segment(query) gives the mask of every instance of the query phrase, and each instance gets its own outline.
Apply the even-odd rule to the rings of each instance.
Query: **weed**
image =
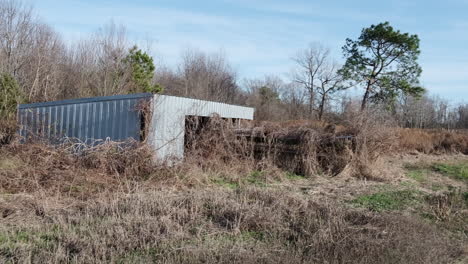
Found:
[[[424,199],[430,209],[424,213],[424,217],[452,232],[462,234],[463,237],[468,237],[468,193],[457,190],[447,192],[434,195],[427,195]]]

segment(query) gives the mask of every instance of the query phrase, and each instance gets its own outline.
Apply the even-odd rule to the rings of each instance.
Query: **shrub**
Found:
[[[16,132],[16,114],[17,104],[23,102],[23,97],[20,91],[19,86],[15,79],[9,74],[5,73],[0,74],[0,146],[6,144],[10,143],[13,137]]]
[[[10,75],[6,73],[0,74],[0,119],[10,119],[15,118],[16,114],[17,104],[23,101],[23,99],[20,91],[19,86],[15,79]]]

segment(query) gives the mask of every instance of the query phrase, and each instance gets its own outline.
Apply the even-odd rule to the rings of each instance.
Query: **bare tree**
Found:
[[[237,76],[223,53],[216,53],[208,54],[199,50],[189,49],[182,53],[181,61],[178,66],[175,72],[166,67],[160,67],[160,71],[156,73],[156,81],[164,87],[164,93],[172,95],[183,96],[230,103],[238,103],[243,100],[240,97],[242,94],[236,82]]]
[[[4,0],[0,2],[0,70],[10,74],[18,81],[21,91],[29,101],[39,101],[55,99],[60,92],[62,76],[61,64],[65,56],[65,47],[59,35],[50,27],[42,22],[34,16],[32,8],[19,1]]]
[[[299,84],[307,91],[308,95],[309,114],[309,118],[313,118],[314,114],[315,107],[316,93],[316,89],[319,85],[318,84],[318,75],[321,71],[329,56],[330,50],[322,45],[318,43],[311,43],[309,47],[305,49],[298,52],[292,59],[296,64],[296,67],[293,72],[292,77],[293,81]]]
[[[28,84],[29,93],[27,94],[29,101],[43,101],[52,100],[60,97],[63,78],[63,61],[66,57],[65,47],[59,35],[51,28],[47,25],[43,24],[38,24],[35,29],[34,34],[34,45],[29,56],[29,63],[25,66],[24,77]]]
[[[33,34],[36,22],[32,14],[32,8],[24,5],[21,2],[9,0],[2,0],[0,3],[0,36],[1,62],[2,70],[11,74],[17,79],[18,72],[28,63],[28,56],[27,56],[33,45]]]
[[[122,94],[128,92],[128,85],[131,73],[129,67],[125,64],[124,60],[131,46],[127,38],[126,28],[123,25],[117,26],[113,21],[97,31],[91,38],[80,42],[75,48],[75,52],[73,56],[75,67],[79,68],[80,78],[79,82],[81,86],[79,90],[81,91],[81,95],[92,96],[104,96],[116,94]]]
[[[321,67],[317,73],[317,77],[319,84],[316,90],[319,96],[318,117],[319,120],[322,120],[324,112],[325,105],[332,95],[340,91],[342,91],[351,87],[344,85],[344,81],[343,76],[338,73],[340,66],[335,62],[330,62],[329,58],[325,56],[325,60]]]
[[[249,79],[244,81],[244,86],[247,93],[247,104],[256,108],[255,115],[256,120],[284,120],[286,117],[283,104],[280,97],[282,93],[286,88],[286,85],[283,80],[276,76],[266,76],[262,79]]]
[[[285,108],[286,114],[285,119],[302,119],[310,116],[307,107],[307,92],[302,87],[298,87],[297,83],[292,82],[285,85],[285,89],[281,91],[280,96]]]

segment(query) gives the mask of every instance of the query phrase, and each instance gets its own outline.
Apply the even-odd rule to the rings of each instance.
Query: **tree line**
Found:
[[[175,67],[168,67],[154,61],[149,52],[132,42],[125,27],[111,22],[83,39],[67,44],[58,32],[38,18],[33,9],[20,1],[10,0],[0,0],[0,116],[13,115],[16,103],[49,101],[74,98],[145,92],[168,94],[251,106],[256,108],[256,120],[269,120],[309,119],[336,122],[345,118],[347,113],[378,108],[388,112],[401,126],[425,128],[468,128],[468,105],[454,106],[442,99],[429,96],[418,80],[422,70],[418,63],[418,57],[420,53],[418,36],[396,30],[387,22],[364,28],[356,39],[347,39],[342,47],[344,62],[341,66],[331,55],[330,49],[319,43],[312,43],[307,48],[300,50],[291,58],[295,66],[287,78],[271,75],[258,78],[240,80],[226,56],[222,52],[208,53],[194,48],[184,51]],[[362,97],[345,92],[354,86],[362,91]]]

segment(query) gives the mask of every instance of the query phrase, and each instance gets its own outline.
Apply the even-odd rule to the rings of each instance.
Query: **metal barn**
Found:
[[[154,147],[158,159],[162,160],[166,160],[174,158],[179,159],[183,158],[184,154],[184,142],[185,122],[187,116],[192,116],[209,117],[215,114],[222,118],[253,120],[254,112],[253,108],[239,106],[222,103],[178,97],[161,95],[154,95],[153,101],[153,112],[148,139],[148,143]]]
[[[139,141],[146,137],[148,142],[155,150],[156,159],[161,161],[182,159],[184,155],[185,120],[187,116],[194,116],[209,117],[215,115],[223,118],[253,120],[254,108],[252,108],[201,100],[163,95],[141,94],[132,94],[58,101],[18,105],[18,112],[19,134],[21,138],[27,139],[33,137],[47,138],[53,143],[59,142],[65,138],[73,139],[88,144],[95,144],[106,140],[121,141],[132,139]],[[141,110],[143,105],[149,106],[151,112],[151,120],[147,120]],[[148,130],[148,136],[143,131],[146,126]],[[149,121],[149,125],[144,123]]]

